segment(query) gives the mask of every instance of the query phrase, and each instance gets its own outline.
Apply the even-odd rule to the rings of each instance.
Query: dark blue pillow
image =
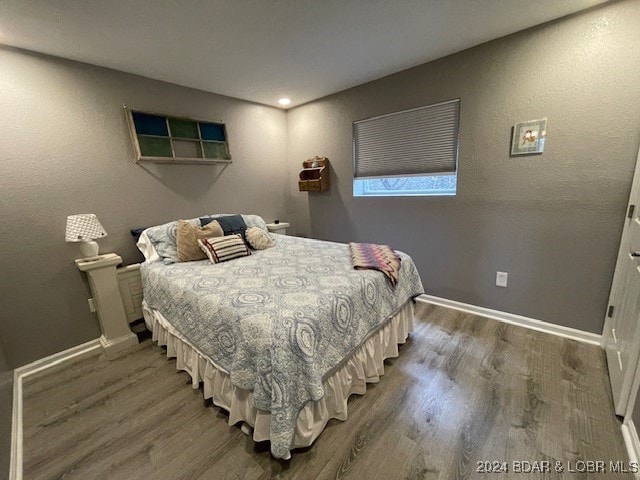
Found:
[[[229,216],[225,216],[214,218],[206,223],[210,223],[212,220],[216,220],[220,225],[225,235],[240,234],[244,240],[245,236],[245,233],[247,226],[244,220],[241,215],[231,215]],[[201,218],[201,225],[205,225],[202,221],[203,219]]]
[[[138,228],[132,229],[130,231],[136,243],[137,243],[142,232],[148,228],[149,227],[142,227]]]

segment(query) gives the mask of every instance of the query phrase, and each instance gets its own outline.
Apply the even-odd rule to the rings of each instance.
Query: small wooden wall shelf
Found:
[[[303,162],[303,168],[299,175],[299,191],[325,191],[329,190],[330,182],[330,177],[329,160],[325,157],[314,157]]]

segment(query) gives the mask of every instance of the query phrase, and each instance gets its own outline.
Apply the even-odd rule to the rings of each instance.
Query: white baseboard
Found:
[[[123,351],[127,350],[139,344],[136,333],[131,332],[131,333],[110,341],[103,335],[99,339],[100,343],[103,348],[107,358],[113,358]]]
[[[601,335],[550,323],[539,320],[510,313],[464,303],[430,295],[423,294],[416,298],[416,300],[436,305],[443,306],[497,320],[503,322],[562,337],[598,346],[603,347],[603,341]]]
[[[624,421],[621,427],[622,433],[629,458],[629,461],[638,464],[640,456],[640,440],[635,426],[633,420],[629,419]],[[640,472],[635,474],[635,478],[640,480]]]
[[[93,355],[98,351],[102,349],[99,338],[91,341],[41,359],[29,364],[14,370],[12,426],[11,445],[10,480],[22,480],[23,466],[23,406],[22,402],[23,382],[24,378],[40,372],[52,367]]]

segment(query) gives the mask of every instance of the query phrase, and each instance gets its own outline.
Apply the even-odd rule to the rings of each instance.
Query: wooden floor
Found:
[[[271,459],[268,443],[256,444],[236,426],[228,426],[226,412],[202,399],[202,390],[192,390],[187,373],[175,371],[175,360],[167,360],[163,349],[146,341],[136,351],[110,362],[101,357],[86,358],[66,370],[47,374],[24,385],[24,479],[255,479],[278,478],[317,479],[586,478],[592,475],[540,474],[477,474],[478,461],[510,462],[598,460],[628,461],[618,420],[613,414],[604,354],[601,349],[445,308],[418,303],[416,328],[397,359],[388,360],[380,384],[370,385],[365,396],[351,396],[347,422],[333,420],[311,448],[295,451],[290,462]]]

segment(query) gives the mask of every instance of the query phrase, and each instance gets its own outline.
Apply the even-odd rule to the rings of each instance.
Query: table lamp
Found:
[[[99,246],[94,240],[108,235],[100,223],[95,214],[79,214],[77,215],[71,215],[67,217],[65,240],[67,242],[80,242],[80,251],[85,260],[94,260],[98,258]]]

